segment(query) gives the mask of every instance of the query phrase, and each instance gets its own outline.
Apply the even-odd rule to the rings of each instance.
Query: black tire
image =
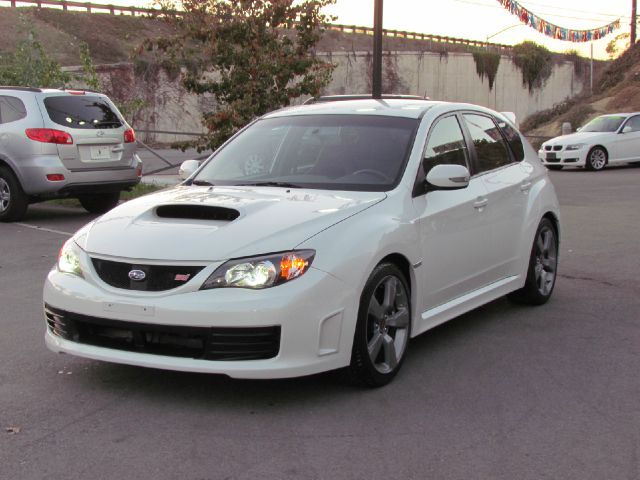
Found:
[[[77,197],[84,209],[91,213],[101,214],[107,212],[119,204],[120,192],[111,192],[109,193],[91,195],[84,195]]]
[[[380,387],[390,382],[396,375],[400,369],[404,360],[411,331],[411,317],[410,290],[403,274],[396,265],[388,263],[382,263],[375,268],[368,279],[361,296],[352,352],[351,364],[349,370],[352,381],[357,384],[372,387]]]
[[[543,218],[539,225],[535,235],[528,265],[526,281],[524,287],[509,294],[508,298],[517,303],[532,305],[541,305],[547,302],[552,294],[557,276],[558,248],[558,236],[554,223],[547,218]]]
[[[563,166],[561,165],[546,165],[547,169],[549,170],[558,171],[563,169]]]
[[[0,166],[0,222],[9,222],[21,220],[24,216],[27,210],[29,202],[28,196],[24,192],[17,178],[11,169],[5,166]]]
[[[604,169],[608,162],[608,155],[605,149],[601,147],[593,147],[589,152],[587,156],[585,166],[587,170],[594,171],[599,171]]]

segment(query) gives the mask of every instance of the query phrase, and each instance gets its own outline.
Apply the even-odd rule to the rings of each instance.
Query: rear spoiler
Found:
[[[505,117],[518,128],[519,128],[519,125],[518,121],[514,112],[499,112]]]

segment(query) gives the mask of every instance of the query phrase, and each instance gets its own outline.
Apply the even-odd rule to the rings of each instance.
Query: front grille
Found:
[[[553,150],[556,151],[561,151],[563,147],[561,146],[563,145],[555,145],[554,147],[553,145]]]
[[[553,148],[549,145],[547,145],[544,147],[546,151],[551,151],[551,148]]]
[[[279,354],[281,331],[281,326],[257,327],[196,327],[153,325],[131,322],[120,321],[88,316],[64,311],[45,305],[45,316],[49,330],[55,335],[74,342],[124,351],[208,360],[229,361],[256,360],[274,358]]]
[[[200,272],[205,266],[173,266],[151,265],[142,265],[111,261],[94,258],[92,258],[92,262],[100,278],[106,283],[117,288],[132,290],[151,291],[162,291],[176,288],[184,284]],[[139,270],[144,272],[144,280],[133,280],[129,277],[129,273],[134,270]]]

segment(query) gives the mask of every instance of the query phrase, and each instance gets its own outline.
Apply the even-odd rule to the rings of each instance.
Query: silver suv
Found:
[[[16,221],[23,217],[29,204],[54,198],[77,197],[87,212],[103,213],[117,205],[121,191],[129,189],[139,183],[142,171],[142,163],[136,153],[135,133],[108,97],[102,94],[82,91],[12,87],[0,87],[0,221]]]

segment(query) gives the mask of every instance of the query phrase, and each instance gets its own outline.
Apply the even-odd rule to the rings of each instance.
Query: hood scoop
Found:
[[[155,211],[156,215],[161,218],[196,220],[223,221],[229,222],[238,218],[240,214],[237,210],[225,207],[189,204],[171,204],[158,206]]]

